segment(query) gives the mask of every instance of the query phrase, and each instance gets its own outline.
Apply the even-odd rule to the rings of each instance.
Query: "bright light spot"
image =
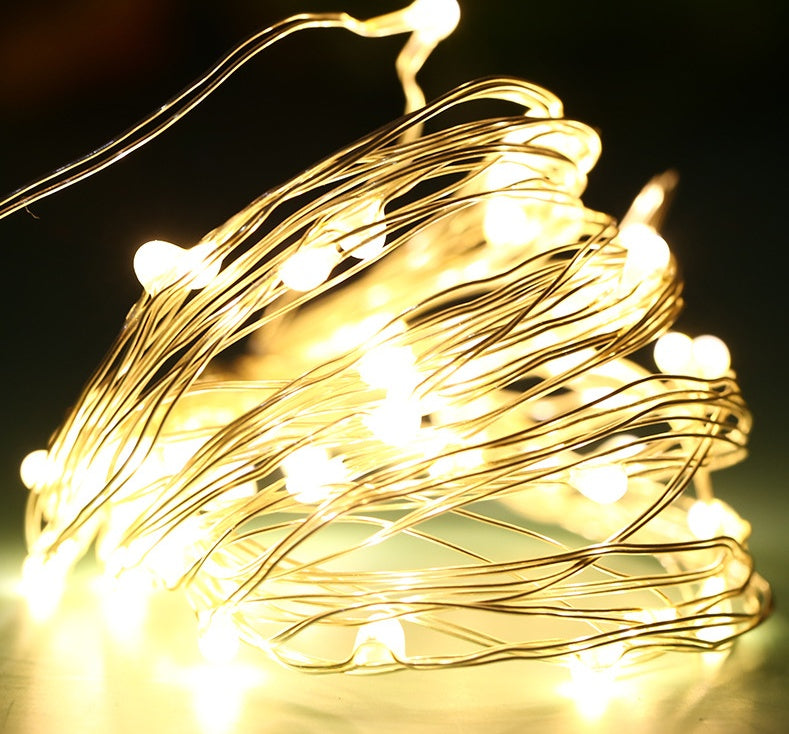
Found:
[[[411,28],[421,36],[435,42],[442,40],[451,34],[459,22],[460,14],[460,9],[456,0],[417,0],[404,10],[406,21]]]
[[[204,658],[213,663],[227,663],[235,658],[239,651],[240,643],[238,632],[231,615],[227,610],[221,609],[206,615],[207,621],[203,623],[203,627],[198,638],[198,646]]]
[[[649,221],[654,215],[663,205],[665,198],[665,192],[664,187],[654,182],[649,182],[639,193],[633,202],[628,213],[628,219],[632,219],[636,221],[645,222]]]
[[[686,374],[692,366],[693,360],[693,340],[684,333],[671,331],[658,338],[654,348],[654,360],[659,370],[665,374],[679,375]]]
[[[418,374],[415,367],[416,359],[410,346],[397,346],[389,344],[384,344],[370,349],[360,360],[356,366],[362,380],[372,387],[400,393],[409,392],[415,387],[418,381]]]
[[[586,497],[600,504],[610,504],[617,501],[627,492],[628,484],[628,477],[624,468],[618,465],[610,464],[602,464],[576,467],[571,470],[570,477],[571,484]]]
[[[693,535],[698,539],[705,540],[717,536],[721,531],[725,516],[726,509],[719,500],[714,499],[710,501],[696,500],[688,510],[687,519],[688,525]]]
[[[207,242],[189,249],[184,249],[174,244],[159,239],[142,244],[135,253],[133,264],[135,273],[141,285],[152,296],[182,279],[187,278],[186,287],[193,290],[205,287],[216,277],[221,267],[221,260],[217,258],[207,262],[214,249],[213,243]]]
[[[320,241],[333,240],[341,250],[360,260],[367,260],[375,257],[383,251],[386,243],[386,228],[384,222],[384,208],[381,200],[373,199],[361,203],[341,212],[322,224],[321,229],[315,239]]]
[[[307,445],[298,448],[284,459],[281,466],[286,479],[286,489],[300,502],[307,504],[317,504],[326,499],[332,491],[348,481],[348,473],[341,457],[332,457],[325,448],[313,445]]]
[[[667,243],[651,226],[640,223],[633,223],[622,228],[618,235],[618,240],[627,250],[627,257],[622,276],[622,283],[625,288],[637,287],[641,282],[656,275],[662,275],[668,267],[670,260],[670,253]]]
[[[148,537],[139,538],[134,545],[141,547],[127,550],[130,565],[139,565],[148,569],[169,588],[173,588],[179,583],[183,576],[200,554],[200,546],[205,543],[205,536],[199,516],[190,516],[171,528],[162,536],[154,541]]]
[[[576,655],[570,664],[571,681],[560,688],[563,694],[572,699],[581,715],[586,719],[592,721],[598,719],[606,710],[617,694],[616,679],[618,663],[625,649],[624,643],[613,643],[602,647],[584,651]]]
[[[657,340],[654,349],[654,359],[661,372],[668,374],[684,374],[705,379],[715,379],[726,374],[730,366],[730,353],[724,342],[713,335],[703,335],[692,339],[681,332],[669,332]]]
[[[22,568],[22,577],[19,589],[20,593],[25,597],[31,617],[37,621],[43,621],[51,617],[58,606],[64,590],[67,569],[54,557],[48,559],[38,554],[31,554],[25,558]]]
[[[541,232],[542,224],[539,219],[530,216],[522,201],[514,198],[496,197],[486,203],[483,221],[483,232],[487,241],[495,247],[522,246],[533,241]]]
[[[699,638],[708,642],[717,643],[731,636],[736,632],[736,628],[731,624],[720,623],[716,620],[700,620],[698,624],[710,626],[700,626],[697,632]],[[720,576],[712,576],[704,580],[699,594],[700,598],[713,598],[727,590],[726,580]],[[728,616],[732,613],[731,601],[723,600],[704,610],[704,614]]]
[[[27,454],[22,461],[20,467],[20,476],[25,486],[30,490],[35,491],[46,484],[48,471],[48,452],[43,449],[38,449]]]
[[[416,439],[421,428],[422,410],[418,401],[414,399],[401,399],[386,399],[365,418],[365,423],[377,438],[383,442],[393,446],[403,446]]]
[[[375,620],[361,627],[358,631],[354,645],[354,664],[361,666],[374,666],[391,664],[397,659],[403,659],[405,655],[405,634],[402,626],[398,620],[393,618]]]
[[[262,690],[268,680],[261,667],[236,662],[221,664],[199,664],[180,667],[167,659],[157,661],[157,669],[154,676],[155,681],[177,686],[190,694],[199,731],[203,734],[228,734],[238,730],[238,724],[247,696],[251,690]]]
[[[140,569],[129,569],[116,576],[106,573],[96,581],[104,620],[113,637],[120,642],[134,645],[141,637],[142,629],[147,617],[150,597],[153,590],[152,577]]]
[[[324,283],[339,260],[339,254],[333,246],[311,247],[303,247],[290,256],[283,264],[279,272],[280,277],[285,285],[295,291],[306,292]]]
[[[695,338],[692,343],[692,350],[694,366],[694,375],[707,379],[714,379],[725,375],[730,366],[730,353],[725,343],[720,339],[711,335],[703,335]]]

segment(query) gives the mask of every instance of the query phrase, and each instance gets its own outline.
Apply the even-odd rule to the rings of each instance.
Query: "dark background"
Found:
[[[419,77],[429,99],[468,79],[490,74],[520,75],[552,90],[563,99],[568,115],[597,127],[603,139],[603,157],[590,179],[587,204],[621,216],[642,184],[656,173],[675,167],[682,179],[663,232],[681,263],[686,283],[686,309],[679,326],[693,334],[712,332],[728,342],[744,392],[756,417],[750,460],[719,475],[718,492],[755,524],[753,547],[762,568],[781,574],[786,558],[782,529],[789,507],[784,492],[788,405],[783,361],[787,328],[783,216],[787,206],[786,119],[782,110],[786,86],[787,2],[771,1],[554,2],[465,0],[460,27],[434,54]],[[188,245],[275,183],[399,114],[403,103],[392,65],[403,39],[363,40],[342,31],[309,31],[259,56],[189,117],[154,142],[104,172],[0,222],[3,253],[3,301],[2,532],[12,541],[21,537],[24,496],[16,467],[26,452],[44,446],[120,326],[139,289],[132,270],[132,255],[141,242],[157,238]],[[278,19],[305,10],[346,10],[363,18],[397,8],[402,3],[343,0],[228,0],[212,3],[171,0],[53,0],[28,3],[23,10],[5,10],[0,32],[0,191],[9,191],[97,147],[164,102],[238,41]]]

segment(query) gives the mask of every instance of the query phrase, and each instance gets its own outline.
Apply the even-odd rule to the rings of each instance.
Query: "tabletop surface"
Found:
[[[784,732],[789,714],[789,619],[781,602],[785,585],[782,512],[758,522],[757,567],[771,582],[779,603],[767,623],[741,638],[728,655],[676,653],[659,658],[647,671],[621,679],[602,690],[570,682],[564,669],[542,663],[512,662],[449,671],[405,672],[379,676],[313,676],[295,673],[246,652],[232,664],[203,663],[196,644],[196,620],[178,593],[162,592],[151,599],[146,618],[119,628],[114,614],[102,601],[89,565],[77,572],[54,616],[43,622],[34,622],[16,588],[23,549],[7,542],[0,557],[0,731],[10,734],[53,732],[60,734],[191,732],[221,734],[236,732],[434,732],[483,731],[487,733],[532,731],[543,732]],[[760,495],[752,493],[740,503],[760,515]]]

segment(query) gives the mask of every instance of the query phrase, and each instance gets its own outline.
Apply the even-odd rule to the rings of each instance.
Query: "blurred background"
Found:
[[[473,78],[492,74],[518,75],[546,87],[563,98],[568,116],[593,125],[603,137],[603,157],[591,175],[587,204],[621,216],[638,190],[652,175],[674,167],[681,182],[663,231],[682,267],[686,283],[686,309],[679,326],[691,334],[714,333],[728,342],[741,385],[756,417],[750,460],[715,477],[718,493],[753,523],[756,562],[777,587],[784,586],[783,526],[789,510],[784,469],[788,438],[785,353],[787,330],[783,213],[787,197],[784,97],[789,5],[778,0],[754,0],[750,3],[703,0],[665,0],[661,3],[464,1],[459,29],[432,56],[419,78],[429,99]],[[402,97],[392,66],[403,39],[364,40],[340,31],[310,31],[265,51],[183,122],[113,167],[0,222],[4,259],[2,475],[2,533],[11,543],[21,542],[25,491],[18,477],[19,460],[30,450],[44,446],[118,330],[140,289],[131,268],[138,245],[155,237],[187,246],[264,190],[401,113]],[[238,42],[275,21],[300,11],[345,10],[362,18],[396,9],[402,2],[343,0],[225,0],[221,3],[178,0],[39,0],[5,11],[0,30],[0,189],[4,194],[101,145],[166,101]]]

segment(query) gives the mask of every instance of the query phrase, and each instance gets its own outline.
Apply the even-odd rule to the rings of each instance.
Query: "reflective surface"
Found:
[[[207,734],[272,731],[313,732],[454,732],[461,731],[520,732],[525,730],[592,732],[600,731],[679,732],[783,731],[789,706],[784,697],[788,682],[789,624],[780,610],[762,627],[742,639],[730,654],[675,654],[659,658],[648,672],[611,681],[600,675],[571,677],[566,669],[537,663],[514,662],[463,670],[399,673],[383,676],[306,676],[283,669],[246,650],[234,663],[210,664],[203,662],[196,644],[196,623],[184,600],[175,593],[157,594],[135,612],[134,596],[116,598],[112,609],[89,566],[81,568],[68,589],[56,614],[46,622],[34,622],[16,589],[22,549],[5,547],[2,557],[2,600],[0,610],[0,730],[7,733],[42,732],[200,732]]]

